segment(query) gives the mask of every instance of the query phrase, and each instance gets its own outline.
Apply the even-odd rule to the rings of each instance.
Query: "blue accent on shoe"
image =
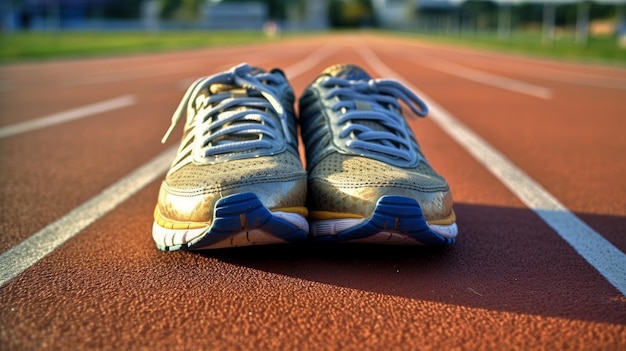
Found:
[[[306,240],[309,234],[303,229],[299,228],[285,220],[274,216],[261,202],[255,194],[250,192],[231,195],[220,199],[216,204],[213,223],[207,232],[200,238],[181,247],[181,249],[187,250],[200,249],[220,242],[242,232],[259,229],[280,239],[290,242],[296,242]]]
[[[320,241],[348,241],[367,238],[376,234],[383,232],[391,232],[401,234],[413,239],[422,244],[438,246],[443,245],[452,245],[456,239],[446,238],[430,229],[423,215],[420,205],[416,200],[402,196],[388,195],[380,198],[371,217],[362,223],[358,225],[333,235],[318,237]]]

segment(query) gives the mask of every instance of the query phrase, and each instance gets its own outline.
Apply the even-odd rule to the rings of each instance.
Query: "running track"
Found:
[[[563,63],[469,50],[408,40],[363,34],[290,40],[268,44],[140,56],[0,65],[0,269],[0,348],[4,350],[79,349],[148,350],[233,349],[436,349],[547,349],[622,350],[626,348],[626,165],[626,70],[614,67]],[[442,250],[370,246],[277,246],[191,253],[156,251],[151,238],[152,213],[160,183],[181,133],[180,125],[165,146],[159,142],[186,87],[197,77],[222,71],[241,62],[285,69],[297,95],[328,65],[347,61],[362,65],[376,76],[399,79],[426,99],[432,110],[429,118],[409,121],[433,166],[447,178],[453,190],[460,234],[455,246]]]

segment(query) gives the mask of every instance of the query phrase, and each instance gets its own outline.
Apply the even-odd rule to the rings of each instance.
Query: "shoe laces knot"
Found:
[[[268,73],[253,68],[246,64],[241,64],[224,73],[198,79],[190,86],[173,114],[170,126],[160,142],[165,143],[175,127],[186,113],[188,117],[185,128],[195,128],[197,147],[194,153],[205,157],[228,153],[245,152],[257,149],[269,149],[273,147],[272,140],[282,139],[278,131],[282,130],[283,137],[287,143],[291,142],[287,112],[280,101],[279,92],[275,85],[285,81],[283,74],[273,71]],[[278,116],[281,126],[278,126],[273,115]]]
[[[331,88],[328,92],[326,99],[337,98],[337,102],[333,107],[334,112],[341,110],[343,114],[338,122],[342,127],[339,137],[348,139],[345,146],[360,154],[391,159],[402,159],[413,164],[419,160],[419,155],[414,151],[415,147],[404,118],[401,113],[400,100],[406,104],[416,116],[425,117],[428,112],[428,108],[424,101],[409,89],[397,81],[386,79],[371,79],[367,81],[361,80],[357,81],[333,77],[326,80],[321,84]]]

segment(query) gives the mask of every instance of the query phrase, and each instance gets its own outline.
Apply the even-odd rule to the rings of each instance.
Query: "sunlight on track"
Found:
[[[0,267],[5,267],[0,273],[0,286],[4,284],[31,266],[110,211],[125,201],[159,176],[168,168],[176,152],[177,147],[170,147],[169,149],[136,170],[64,216],[0,255]]]
[[[515,92],[543,99],[550,99],[554,95],[550,89],[536,85],[505,77],[500,76],[490,73],[467,67],[439,58],[435,59],[431,57],[424,59],[412,57],[412,62],[449,74],[480,83]]]
[[[88,105],[57,113],[44,117],[0,128],[0,139],[5,138],[24,133],[79,119],[89,117],[101,113],[129,106],[135,103],[137,99],[132,95],[126,95],[120,97]]]
[[[332,55],[338,51],[339,47],[337,46],[330,46],[329,44],[317,50],[312,54],[303,60],[286,68],[284,73],[291,79],[302,74],[306,72],[316,65],[324,59]]]
[[[479,136],[414,86],[407,82],[402,83],[422,97],[427,103],[431,111],[430,118],[469,152],[545,222],[618,290],[626,296],[626,255],[572,213],[561,203],[545,189],[516,166],[503,155]],[[400,75],[391,69],[380,60],[370,48],[363,46],[355,48],[363,58],[379,75],[403,81]]]
[[[0,255],[0,267],[8,267],[0,272],[0,287],[50,253],[104,215],[125,201],[154,180],[167,170],[176,153],[177,147],[171,147],[133,172],[56,221]],[[129,95],[120,98],[68,111],[37,120],[23,123],[14,127],[7,127],[0,130],[0,137],[4,135],[8,136],[26,132],[79,118],[86,117],[91,114],[125,106],[135,102],[134,96]],[[296,77],[306,72],[323,60],[338,50],[327,45],[284,69],[285,73],[292,78]]]

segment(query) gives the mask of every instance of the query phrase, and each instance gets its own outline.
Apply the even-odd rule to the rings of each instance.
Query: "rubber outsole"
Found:
[[[455,244],[457,229],[456,224],[449,225],[440,233],[436,232],[426,221],[420,206],[416,200],[401,196],[383,196],[378,201],[372,216],[348,228],[341,229],[336,232],[327,229],[318,230],[325,225],[324,221],[312,222],[311,227],[312,237],[318,241],[345,242],[383,243],[407,245],[423,245],[442,246]]]
[[[163,251],[186,250],[194,250],[267,244],[289,243],[307,240],[308,234],[308,225],[303,217],[293,223],[285,219],[285,215],[274,214],[266,208],[254,193],[239,193],[220,199],[216,204],[214,212],[214,219],[210,227],[206,228],[186,230],[165,229],[154,222],[153,227],[153,238],[158,249]],[[302,217],[292,213],[291,216]]]

